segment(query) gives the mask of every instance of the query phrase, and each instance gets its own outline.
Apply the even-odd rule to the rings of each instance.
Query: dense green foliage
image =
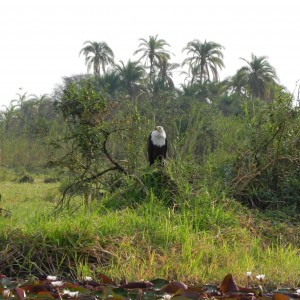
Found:
[[[236,275],[254,268],[260,271],[265,268],[276,277],[279,271],[273,268],[273,260],[289,256],[293,266],[289,265],[290,270],[299,266],[294,248],[300,245],[299,235],[282,236],[288,229],[285,220],[297,228],[300,209],[300,158],[300,116],[298,108],[292,105],[292,96],[276,83],[276,72],[264,57],[252,56],[252,60],[233,77],[219,83],[218,69],[224,67],[222,46],[216,43],[195,41],[188,43],[185,49],[191,55],[182,64],[188,65],[187,80],[178,90],[172,81],[172,71],[179,66],[170,62],[171,53],[164,49],[168,42],[150,35],[149,40],[143,39],[136,54],[142,54],[140,60],[117,65],[113,64],[113,51],[104,43],[88,42],[81,52],[85,55],[88,68],[94,67],[94,75],[78,75],[64,79],[63,84],[50,95],[41,97],[21,95],[0,113],[0,140],[1,182],[35,186],[34,177],[44,177],[44,185],[51,183],[56,193],[39,193],[26,220],[22,205],[13,204],[14,197],[3,186],[0,195],[4,200],[0,207],[1,242],[7,246],[1,254],[0,266],[8,272],[70,272],[74,274],[90,274],[92,268],[117,276],[148,277],[153,275],[171,278],[183,276],[192,281],[199,280],[219,280],[225,274],[215,277],[219,269],[235,268]],[[169,146],[167,164],[164,168],[148,166],[146,146],[148,134],[157,125],[162,125],[167,133]],[[261,257],[262,249],[267,249],[269,259]],[[17,263],[16,271],[4,266]],[[284,243],[292,243],[290,248],[281,250]],[[9,256],[12,244],[16,256]],[[282,260],[280,267],[287,267]]]
[[[20,96],[16,104],[12,103],[2,114],[1,125],[1,156],[2,166],[32,169],[54,168],[62,179],[62,202],[68,198],[67,203],[74,196],[83,194],[87,204],[92,200],[100,200],[104,193],[112,193],[119,189],[129,188],[131,192],[146,188],[157,189],[149,178],[147,165],[146,142],[148,133],[157,124],[163,125],[168,133],[170,168],[167,182],[159,176],[162,186],[169,185],[179,193],[180,189],[188,183],[193,189],[203,185],[216,192],[221,192],[251,207],[265,209],[284,207],[292,212],[299,210],[299,140],[299,112],[292,104],[290,95],[278,86],[273,86],[272,101],[265,101],[258,98],[250,98],[237,93],[230,94],[225,83],[196,83],[190,86],[189,90],[195,89],[190,95],[186,92],[162,90],[153,91],[145,89],[140,95],[134,96],[128,85],[124,89],[112,92],[103,85],[104,76],[66,78],[64,86],[57,90],[53,96],[33,97]],[[198,94],[197,88],[210,90],[210,102],[206,102],[207,92]]]
[[[176,206],[169,207],[152,193],[149,198],[140,199],[140,204],[132,202],[132,198],[138,192],[125,190],[124,186],[115,191],[113,195],[104,196],[100,202],[93,202],[88,213],[84,208],[77,209],[82,201],[79,197],[70,204],[70,208],[53,215],[53,209],[60,196],[56,188],[58,183],[41,183],[42,176],[35,176],[35,183],[0,182],[2,197],[1,206],[12,211],[10,216],[1,215],[0,220],[0,255],[0,272],[9,276],[40,275],[57,275],[72,278],[83,278],[88,275],[96,278],[100,272],[117,279],[139,280],[156,278],[175,279],[196,283],[219,283],[227,272],[233,272],[240,283],[246,283],[245,272],[250,270],[255,274],[266,274],[266,284],[274,286],[274,283],[295,286],[299,283],[298,272],[300,265],[298,250],[299,244],[299,227],[281,221],[279,217],[270,218],[257,212],[247,210],[233,200],[212,193],[204,187],[194,190],[188,184],[177,199]]]

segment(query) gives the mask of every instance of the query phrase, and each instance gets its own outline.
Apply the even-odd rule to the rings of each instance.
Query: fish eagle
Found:
[[[148,139],[148,157],[150,165],[154,164],[157,160],[161,165],[164,165],[164,159],[166,158],[167,148],[167,139],[166,134],[162,126],[157,126],[155,130],[150,133]]]

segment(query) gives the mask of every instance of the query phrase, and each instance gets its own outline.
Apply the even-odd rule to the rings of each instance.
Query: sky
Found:
[[[132,54],[139,48],[140,38],[148,39],[152,35],[164,40],[171,46],[166,48],[173,53],[172,62],[181,64],[187,56],[183,49],[192,40],[211,41],[221,44],[223,49],[225,67],[220,73],[221,79],[234,75],[237,70],[246,64],[241,58],[251,60],[251,54],[258,56],[267,56],[269,62],[276,70],[281,83],[293,94],[300,76],[300,0],[294,0],[147,0],[6,0],[1,0],[0,8],[0,110],[14,99],[18,99],[17,94],[37,95],[50,94],[57,85],[61,83],[63,77],[87,73],[84,56],[78,54],[86,41],[106,42],[113,51],[117,63],[121,60],[126,63],[129,59],[136,60],[140,57]],[[179,70],[173,77],[176,84],[183,83],[184,79]]]

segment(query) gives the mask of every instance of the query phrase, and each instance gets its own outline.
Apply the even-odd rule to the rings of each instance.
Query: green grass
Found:
[[[11,211],[11,217],[0,216],[0,273],[18,276],[41,273],[52,274],[69,274],[73,277],[79,277],[100,272],[117,279],[137,280],[158,278],[177,279],[186,282],[209,283],[220,283],[227,273],[232,273],[240,285],[246,282],[245,272],[250,271],[254,274],[266,274],[267,283],[286,284],[296,286],[299,278],[300,260],[298,248],[300,239],[295,238],[297,227],[291,227],[281,222],[274,225],[273,221],[255,212],[250,212],[234,201],[226,198],[217,199],[205,190],[192,194],[188,190],[176,200],[177,204],[175,208],[167,206],[153,195],[133,206],[124,205],[117,210],[111,203],[115,199],[107,198],[100,202],[92,204],[90,210],[86,211],[83,206],[74,214],[64,210],[56,214],[52,213],[59,196],[57,183],[45,184],[40,179],[31,184],[22,184],[4,181],[0,183],[1,198],[0,207]]]

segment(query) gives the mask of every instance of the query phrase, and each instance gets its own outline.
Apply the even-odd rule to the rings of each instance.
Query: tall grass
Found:
[[[117,209],[106,205],[114,199],[106,199],[93,203],[90,210],[86,211],[83,206],[75,215],[64,210],[54,215],[53,210],[57,193],[57,184],[47,184],[40,182],[29,184],[21,184],[3,181],[0,185],[2,197],[0,206],[12,212],[10,217],[0,216],[0,272],[15,276],[21,276],[31,274],[61,274],[78,277],[94,274],[100,272],[117,279],[140,280],[160,277],[198,283],[219,283],[227,273],[233,273],[238,283],[246,282],[245,272],[250,271],[259,274],[266,274],[267,280],[281,284],[297,284],[300,265],[299,253],[296,246],[286,245],[281,241],[277,242],[274,238],[263,238],[269,228],[260,228],[264,223],[257,217],[246,212],[244,208],[231,199],[216,199],[205,189],[196,194],[192,194],[188,191],[176,199],[177,207],[168,206],[152,194],[134,206],[130,205]],[[276,232],[270,230],[270,234],[275,236]]]

